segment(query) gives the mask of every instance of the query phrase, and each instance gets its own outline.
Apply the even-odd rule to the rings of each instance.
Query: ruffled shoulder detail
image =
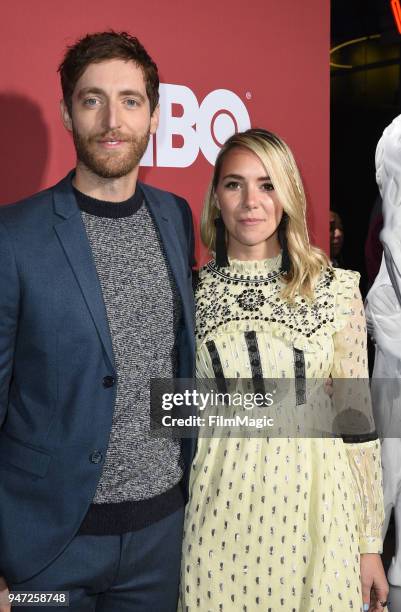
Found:
[[[220,335],[247,331],[268,332],[303,351],[315,352],[323,349],[328,337],[344,327],[351,312],[351,301],[358,287],[359,274],[348,270],[328,268],[323,270],[315,290],[315,298],[312,302],[300,296],[291,304],[281,298],[283,283],[280,271],[276,272],[269,270],[267,274],[239,275],[217,269],[209,264],[200,269],[200,280],[196,294],[197,311],[196,322],[197,341],[199,345]]]

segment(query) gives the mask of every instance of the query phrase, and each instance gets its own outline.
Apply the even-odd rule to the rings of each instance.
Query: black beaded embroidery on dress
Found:
[[[249,356],[249,361],[251,366],[252,378],[255,379],[259,379],[263,378],[260,354],[257,341],[257,337],[256,332],[251,331],[244,334]]]
[[[246,310],[251,312],[262,307],[265,303],[266,299],[263,294],[263,289],[252,289],[245,289],[241,294],[236,297],[237,302],[243,310]]]
[[[306,384],[305,361],[304,352],[294,347],[293,349],[294,357],[295,386],[296,394],[296,405],[306,404]]]
[[[334,271],[329,268],[323,271],[315,291],[315,299],[311,302],[298,295],[292,304],[284,300],[280,296],[283,285],[281,268],[261,274],[248,275],[230,271],[230,268],[218,269],[212,261],[200,270],[200,280],[196,291],[197,313],[196,331],[198,343],[224,325],[234,322],[238,322],[238,329],[248,330],[247,322],[251,320],[254,328],[255,321],[264,322],[285,328],[307,340],[320,333],[322,327],[334,323],[335,296],[331,287],[334,277]],[[243,290],[238,294],[238,286],[243,286]]]
[[[210,357],[214,374],[216,380],[218,391],[221,393],[227,393],[227,387],[225,379],[222,365],[220,357],[214,341],[208,341],[206,344]]]
[[[281,268],[270,272],[265,275],[261,275],[253,277],[249,275],[240,275],[230,271],[230,268],[222,269],[216,266],[215,260],[210,262],[204,267],[209,270],[215,275],[223,278],[229,281],[237,281],[241,282],[243,281],[249,285],[255,283],[265,282],[272,281],[277,278],[281,276],[284,272]]]
[[[265,394],[265,388],[263,378],[263,374],[260,353],[258,345],[257,336],[256,332],[252,331],[244,333],[245,340],[248,352],[248,356],[251,369],[251,373],[253,381],[255,393],[260,393]]]

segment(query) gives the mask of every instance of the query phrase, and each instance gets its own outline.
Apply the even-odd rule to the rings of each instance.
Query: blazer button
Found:
[[[103,458],[103,456],[101,452],[99,451],[96,451],[92,452],[89,458],[92,463],[97,464],[101,462]]]
[[[109,375],[104,377],[102,382],[104,387],[107,388],[114,386],[115,382],[115,378],[112,376]]]

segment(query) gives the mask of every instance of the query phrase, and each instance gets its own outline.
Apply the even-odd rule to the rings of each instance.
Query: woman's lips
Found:
[[[242,224],[246,226],[253,226],[258,224],[262,222],[264,220],[262,219],[247,218],[245,219],[241,219],[238,221]]]

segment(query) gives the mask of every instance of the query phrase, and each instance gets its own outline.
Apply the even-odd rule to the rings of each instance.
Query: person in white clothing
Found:
[[[385,515],[383,530],[383,539],[387,530],[392,510],[394,508],[396,534],[396,548],[387,577],[390,585],[389,604],[390,612],[401,611],[401,114],[384,130],[376,148],[376,179],[383,202],[384,225],[379,238],[383,245],[383,255],[380,270],[368,294],[365,304],[368,330],[375,344],[375,358],[372,382],[372,399],[377,430],[382,438],[382,457]]]

